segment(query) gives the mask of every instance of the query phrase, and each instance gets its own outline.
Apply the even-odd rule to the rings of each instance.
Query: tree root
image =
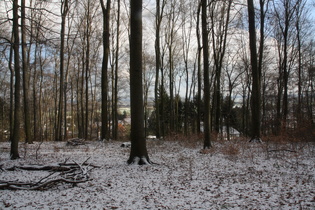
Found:
[[[145,157],[141,157],[135,156],[137,157],[134,157],[128,160],[127,163],[130,165],[150,165],[153,163],[148,159],[150,158]]]

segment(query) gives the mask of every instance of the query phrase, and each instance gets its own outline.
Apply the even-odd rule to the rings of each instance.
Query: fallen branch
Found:
[[[69,139],[66,144],[68,146],[72,146],[85,145],[86,143],[84,139],[75,138],[73,139]]]
[[[285,149],[278,149],[276,150],[269,150],[266,152],[279,152],[283,151],[288,152],[297,153],[297,151]]]
[[[43,183],[37,185],[32,183],[20,183],[10,182],[0,183],[0,189],[4,189],[21,190],[41,190],[45,189],[48,185],[53,184],[57,185],[59,183],[66,183],[75,184],[82,183],[87,181],[89,180],[74,180],[62,178],[57,179],[51,180],[50,180]]]
[[[44,166],[38,165],[29,165],[27,166],[12,166],[14,167],[4,169],[4,170],[11,171],[15,171],[17,169],[25,170],[36,171],[56,171],[58,172],[63,171],[67,171],[71,169],[68,167],[57,165]]]
[[[34,165],[28,166],[17,166],[5,169],[3,171],[13,171],[17,169],[24,170],[30,170],[37,171],[41,170],[46,171],[53,171],[49,175],[42,178],[38,181],[34,182],[22,182],[8,181],[0,180],[0,189],[19,190],[44,190],[49,188],[53,186],[57,186],[59,184],[68,184],[77,185],[75,184],[86,182],[90,180],[90,176],[89,172],[93,169],[99,167],[86,163],[89,158],[81,164],[75,163],[77,162],[71,163],[60,163],[56,165],[44,166],[38,166]]]

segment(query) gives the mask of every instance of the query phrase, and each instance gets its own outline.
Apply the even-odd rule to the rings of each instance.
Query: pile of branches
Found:
[[[87,163],[89,158],[81,164],[79,164],[74,161],[71,163],[67,163],[67,159],[64,163],[60,163],[52,165],[38,165],[20,166],[16,166],[9,168],[4,169],[0,168],[1,172],[10,171],[20,170],[37,171],[46,171],[51,172],[49,175],[44,177],[37,181],[26,182],[14,181],[8,181],[0,180],[0,190],[6,189],[15,190],[46,190],[57,186],[61,184],[69,184],[76,187],[76,184],[85,182],[90,181],[90,171],[94,169],[100,167]]]
[[[86,143],[84,139],[76,138],[72,138],[74,139],[69,139],[66,144],[68,146],[72,146],[85,145]]]

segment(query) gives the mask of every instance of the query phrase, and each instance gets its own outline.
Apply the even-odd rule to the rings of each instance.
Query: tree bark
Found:
[[[107,102],[108,94],[108,74],[107,76],[108,70],[108,66],[109,46],[109,25],[110,11],[110,7],[111,1],[107,0],[106,6],[106,8],[103,0],[100,0],[103,14],[103,53],[102,74],[101,84],[102,94],[102,106],[101,119],[102,123],[101,130],[101,139],[103,140],[108,139],[108,106]]]
[[[90,1],[88,1],[87,4],[86,19],[86,32],[85,30],[86,36],[86,53],[85,60],[86,58],[85,67],[85,115],[84,120],[85,118],[85,123],[84,139],[88,139],[88,131],[89,125],[88,127],[89,121],[89,87],[90,67],[90,29],[91,25],[90,18]]]
[[[211,146],[210,131],[211,127],[210,114],[210,80],[209,75],[210,77],[209,70],[209,52],[208,39],[207,18],[207,0],[202,0],[202,35],[203,49],[204,69],[204,98],[205,102],[204,119],[204,149],[212,147]]]
[[[20,94],[21,85],[20,84],[21,80],[20,71],[20,66],[19,61],[20,63],[19,48],[19,21],[18,10],[19,6],[18,4],[18,0],[14,0],[13,3],[13,31],[14,41],[13,45],[14,53],[14,61],[15,83],[14,104],[14,120],[13,133],[11,141],[11,147],[10,156],[11,160],[20,158],[18,150],[18,145],[20,138],[20,119],[21,115]]]
[[[118,139],[118,78],[119,60],[119,49],[120,23],[120,0],[118,0],[117,5],[118,3],[117,14],[117,29],[116,40],[116,44],[115,61],[116,61],[115,66],[115,78],[113,82],[114,82],[114,108],[113,112],[114,116],[113,120],[114,128],[115,128],[113,131],[113,137],[114,139]]]
[[[142,0],[130,0],[131,8],[131,18],[130,22],[131,26],[130,43],[130,91],[131,113],[131,132],[130,136],[131,140],[131,149],[130,156],[128,160],[128,164],[149,164],[150,162],[147,151],[145,138],[144,133],[143,93],[142,84]]]
[[[249,23],[250,53],[251,57],[252,77],[253,81],[252,82],[252,94],[251,98],[252,108],[252,135],[251,140],[258,139],[260,139],[261,135],[261,128],[260,130],[261,124],[260,120],[261,116],[261,90],[260,86],[261,86],[260,76],[261,74],[258,67],[257,58],[256,36],[255,25],[255,11],[254,7],[253,0],[248,0],[248,11]]]
[[[10,123],[9,127],[10,133],[9,139],[11,140],[13,139],[14,121],[14,87],[15,89],[14,82],[14,78],[15,80],[14,74],[15,70],[12,65],[13,60],[14,46],[14,34],[12,31],[11,40],[11,44],[9,58],[8,67],[10,71],[10,108],[9,119]]]
[[[24,122],[25,138],[25,142],[30,144],[33,143],[32,137],[31,134],[31,123],[30,104],[30,89],[29,91],[30,84],[29,79],[30,81],[30,72],[29,65],[27,57],[27,53],[26,34],[26,25],[25,0],[21,0],[21,23],[22,53],[22,62],[23,82],[24,103]]]
[[[202,48],[201,44],[200,31],[199,27],[200,25],[200,21],[201,3],[199,3],[197,13],[196,33],[197,37],[198,47],[198,69],[197,76],[198,80],[197,103],[197,133],[200,134],[201,130],[201,123],[200,125],[201,119],[201,95],[202,87],[201,89],[202,84],[201,69],[201,54]]]
[[[160,30],[163,14],[163,9],[165,4],[165,0],[162,0],[162,9],[160,5],[160,0],[156,0],[156,15],[155,24],[156,28],[155,35],[155,47],[156,65],[155,88],[154,92],[155,96],[155,110],[156,126],[155,130],[156,138],[160,139],[161,135],[160,115],[159,96],[159,87],[160,89],[159,80],[159,72],[161,67],[160,38]]]
[[[61,22],[61,35],[60,56],[60,74],[59,95],[58,114],[57,125],[56,134],[55,139],[56,137],[56,141],[62,141],[63,139],[63,134],[62,129],[63,125],[63,114],[65,114],[63,108],[65,102],[64,99],[64,58],[65,34],[65,30],[66,18],[68,11],[68,0],[64,0],[62,3],[61,10],[62,21]]]

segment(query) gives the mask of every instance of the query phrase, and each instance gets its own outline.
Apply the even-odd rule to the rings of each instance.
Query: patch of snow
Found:
[[[131,142],[125,142],[121,144],[121,147],[131,147]]]
[[[129,166],[126,162],[129,156],[130,148],[119,148],[120,142],[103,142],[97,141],[74,147],[66,147],[64,142],[44,142],[36,153],[37,143],[20,148],[20,160],[9,160],[9,142],[0,143],[0,165],[3,169],[15,166],[32,165],[51,165],[65,161],[81,163],[90,157],[87,162],[101,167],[90,172],[90,181],[81,183],[74,187],[67,185],[61,185],[55,188],[44,191],[22,191],[0,190],[0,209],[8,208],[29,209],[185,209],[315,209],[315,146],[311,143],[295,147],[297,153],[285,152],[267,152],[272,149],[276,150],[277,145],[257,144],[237,143],[239,154],[223,152],[229,143],[213,143],[213,148],[206,155],[199,152],[202,147],[201,143],[191,146],[180,142],[158,141],[149,141],[147,145],[150,159],[159,164],[136,166]],[[51,172],[15,170],[17,171],[0,171],[0,180],[13,181],[36,181],[46,176]]]

